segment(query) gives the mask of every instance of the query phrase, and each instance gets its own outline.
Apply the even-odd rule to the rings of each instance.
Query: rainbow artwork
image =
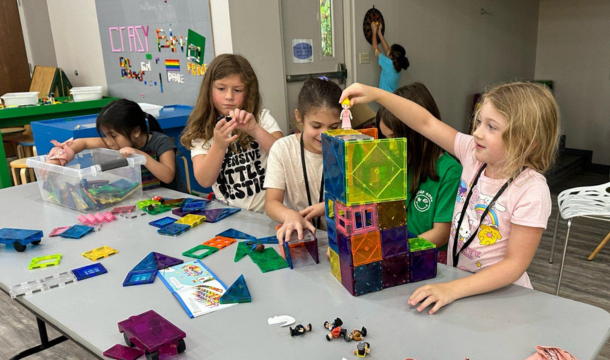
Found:
[[[166,71],[180,71],[180,63],[178,59],[166,59],[165,62]]]
[[[497,216],[494,210],[492,209],[491,208],[486,217],[490,225],[498,226]],[[485,205],[479,204],[477,205],[476,205],[474,209],[476,213],[480,215],[485,211],[486,207]]]

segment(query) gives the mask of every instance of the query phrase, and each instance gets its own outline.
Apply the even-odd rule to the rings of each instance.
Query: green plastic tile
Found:
[[[199,245],[182,253],[183,256],[192,257],[190,258],[200,259],[200,260],[220,250],[217,248],[205,245]],[[200,251],[202,250],[206,250],[206,251],[200,254],[195,254]]]
[[[31,270],[40,268],[44,268],[52,266],[57,266],[60,262],[62,255],[60,254],[53,254],[55,255],[51,255],[40,257],[36,257],[32,259],[30,265],[29,263],[28,269]]]
[[[423,238],[419,237],[417,238],[413,238],[409,239],[409,243],[410,251],[411,252],[423,251],[424,250],[436,248],[436,245]]]

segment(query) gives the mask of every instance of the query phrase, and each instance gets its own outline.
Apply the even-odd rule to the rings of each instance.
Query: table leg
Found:
[[[0,189],[5,188],[12,186],[10,178],[10,175],[6,158],[6,155],[4,149],[4,145],[2,141],[2,136],[0,133],[0,141],[2,144],[2,146],[0,146]]]
[[[571,227],[572,219],[569,219],[567,223],[567,229],[565,242],[562,256],[562,260],[561,262],[559,275],[555,294],[557,297],[559,294],[560,288],[563,272],[565,261],[567,251],[570,232]]]
[[[50,341],[49,341],[45,322],[38,318],[36,318],[37,322],[41,341],[41,345],[36,346],[26,350],[10,358],[9,360],[13,360],[22,359],[29,356],[45,350],[63,342],[69,339],[64,336],[60,336]]]

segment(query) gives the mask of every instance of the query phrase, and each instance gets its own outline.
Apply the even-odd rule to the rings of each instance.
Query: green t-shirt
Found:
[[[419,235],[433,228],[434,222],[451,222],[453,217],[453,213],[456,200],[457,192],[461,177],[462,167],[455,159],[445,152],[436,162],[436,167],[439,177],[439,181],[434,181],[428,178],[425,182],[421,183],[418,189],[414,199],[410,206],[411,198],[413,194],[409,193],[407,198],[408,214],[407,219],[409,232]]]

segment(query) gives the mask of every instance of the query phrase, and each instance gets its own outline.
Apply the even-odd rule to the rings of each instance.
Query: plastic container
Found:
[[[145,103],[138,103],[142,110],[147,113],[152,115],[153,116],[157,119],[159,118],[160,112],[160,110],[164,107],[162,106]]]
[[[27,166],[35,170],[41,196],[43,200],[88,213],[96,210],[105,208],[122,201],[129,197],[142,198],[141,166],[147,161],[143,155],[132,155],[128,158],[123,158],[119,151],[100,148],[98,149],[86,150],[76,154],[74,160],[65,166],[46,163],[47,155],[28,158],[26,162]]]
[[[94,100],[98,100],[102,99],[102,86],[89,86],[87,87],[75,87],[70,90],[71,95],[72,95],[75,102],[89,101]]]
[[[7,93],[0,97],[3,101],[5,106],[13,106],[32,105],[36,105],[38,102],[38,96],[39,92],[17,92],[15,93]]]

